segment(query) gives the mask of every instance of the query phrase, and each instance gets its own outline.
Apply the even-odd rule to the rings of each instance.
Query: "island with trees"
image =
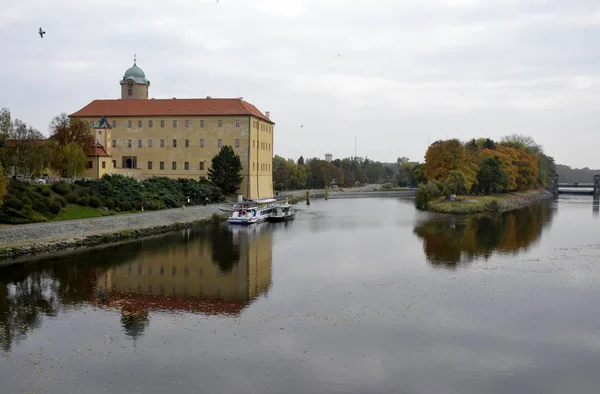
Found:
[[[467,142],[462,142],[456,139],[437,141],[430,145],[426,153],[424,168],[424,177],[426,181],[419,184],[415,200],[416,207],[423,210],[447,213],[473,213],[505,210],[519,207],[529,202],[551,197],[552,195],[544,189],[556,173],[556,166],[552,157],[546,155],[541,147],[530,137],[519,135],[511,135],[498,142],[488,138],[474,139]]]

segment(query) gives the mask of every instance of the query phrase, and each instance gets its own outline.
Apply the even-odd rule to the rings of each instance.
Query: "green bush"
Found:
[[[37,187],[36,185],[36,191],[41,194],[42,193],[44,189],[43,187],[38,185]]]
[[[18,210],[22,209],[24,204],[16,197],[14,196],[8,196],[3,205]]]
[[[63,195],[61,196],[66,196],[72,189],[70,184],[62,182],[58,183],[56,183],[52,185],[52,190],[58,194]]]
[[[95,196],[91,197],[90,196],[88,203],[90,207],[95,208],[99,208],[102,204],[102,203],[101,199]]]
[[[66,198],[66,201],[70,204],[74,204],[77,202],[78,196],[74,193],[68,193],[65,198]]]
[[[65,198],[59,195],[59,196],[54,197],[53,201],[55,201],[61,205],[61,207],[65,207],[67,206],[67,202]]]
[[[78,199],[77,197],[76,203],[81,206],[87,206],[89,202],[89,199],[86,197],[79,197]]]
[[[115,207],[115,201],[111,198],[110,198],[105,201],[105,207],[110,210],[113,210]]]
[[[415,198],[415,204],[417,208],[423,210],[427,209],[430,201],[435,198],[440,196],[442,193],[439,184],[434,182],[430,182],[426,184],[420,184],[418,187]]]
[[[59,214],[62,208],[60,203],[59,203],[55,200],[56,201],[52,201],[49,206],[49,210],[52,214],[56,215]]]
[[[131,209],[131,205],[128,202],[124,201],[119,201],[118,206],[118,207],[121,212],[125,211],[129,211]]]
[[[499,212],[501,211],[501,207],[500,203],[496,200],[493,200],[488,203],[486,207],[488,211],[493,212]]]
[[[43,188],[41,192],[42,195],[46,197],[50,197],[51,195],[51,191],[49,189],[45,188]]]

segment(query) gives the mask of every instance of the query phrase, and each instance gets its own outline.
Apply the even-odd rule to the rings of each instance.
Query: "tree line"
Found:
[[[510,135],[497,142],[489,138],[473,139],[464,143],[456,139],[437,141],[430,145],[426,153],[423,175],[427,183],[420,183],[416,203],[419,208],[425,208],[431,199],[442,194],[448,197],[453,194],[457,195],[485,193],[485,194],[505,192],[522,191],[545,187],[556,174],[556,166],[552,157],[546,155],[541,147],[531,137],[519,135]]]
[[[349,187],[372,183],[396,183],[396,178],[398,174],[398,169],[396,163],[384,163],[360,157],[337,159],[331,162],[316,158],[306,159],[302,156],[296,161],[292,159],[286,159],[276,155],[273,160],[273,177],[274,189],[279,191],[309,188],[324,188],[333,184],[340,186]]]

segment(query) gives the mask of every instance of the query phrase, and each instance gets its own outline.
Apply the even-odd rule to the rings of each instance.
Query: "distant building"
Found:
[[[135,64],[126,71],[120,82],[121,100],[95,100],[70,116],[88,122],[94,129],[97,143],[102,146],[98,154],[88,159],[86,175],[94,178],[105,173],[120,174],[142,179],[157,176],[199,179],[207,176],[212,158],[219,152],[222,146],[230,145],[241,158],[243,179],[238,192],[248,198],[273,197],[272,167],[274,123],[270,119],[270,112],[263,113],[254,106],[240,98],[150,99],[148,92],[150,83],[142,69]]]
[[[329,163],[333,161],[333,155],[331,153],[327,153],[326,155],[325,153],[325,161],[327,161]]]

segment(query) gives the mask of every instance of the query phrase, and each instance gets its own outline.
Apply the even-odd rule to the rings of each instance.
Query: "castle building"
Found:
[[[223,146],[229,145],[241,158],[243,179],[238,192],[250,199],[273,197],[272,169],[274,124],[268,112],[263,113],[254,106],[240,98],[202,98],[184,99],[180,98],[160,99],[149,98],[150,82],[141,68],[135,63],[126,71],[120,83],[121,99],[93,101],[70,116],[89,122],[95,133],[98,155],[88,157],[87,177],[98,178],[108,173],[125,175],[140,179],[156,176],[199,179],[206,178],[212,159]]]

